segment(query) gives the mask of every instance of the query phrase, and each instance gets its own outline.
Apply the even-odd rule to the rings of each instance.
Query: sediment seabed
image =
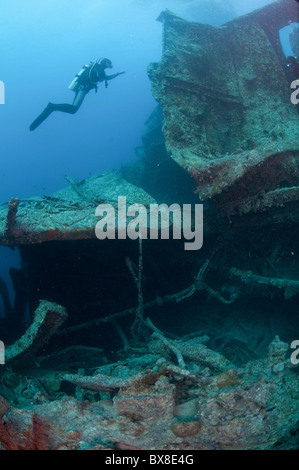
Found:
[[[139,352],[127,349],[126,360],[89,369],[81,369],[75,374],[43,368],[50,359],[56,365],[75,358],[83,363],[89,358],[89,362],[98,361],[102,352],[95,348],[74,347],[47,358],[37,360],[40,366],[22,373],[7,369],[1,374],[0,423],[0,446],[4,450],[140,449],[254,449],[295,448],[299,417],[298,372],[286,356],[289,346],[276,337],[269,346],[267,356],[261,360],[250,361],[243,367],[239,367],[204,345],[210,340],[207,336],[175,340],[167,338],[150,322],[149,327],[155,331]],[[65,312],[59,306],[48,303],[40,303],[34,323],[38,322],[37,336],[46,317],[56,311],[56,318],[65,319]],[[28,343],[29,336],[25,334],[22,342],[24,350],[32,347]],[[20,363],[25,365],[24,354],[19,345]],[[8,361],[13,360],[17,368],[18,358],[13,354]]]

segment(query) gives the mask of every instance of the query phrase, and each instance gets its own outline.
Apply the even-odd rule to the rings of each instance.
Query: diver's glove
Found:
[[[120,73],[119,71],[117,75],[121,75],[127,73],[125,71],[121,71]]]

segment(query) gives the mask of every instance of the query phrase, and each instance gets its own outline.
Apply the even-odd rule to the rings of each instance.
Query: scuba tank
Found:
[[[93,62],[92,62],[88,65],[84,65],[80,71],[80,72],[76,74],[75,78],[72,81],[68,87],[68,89],[72,91],[77,92],[80,85],[84,85],[87,86],[91,85],[95,86],[96,84],[91,83],[91,73],[93,69],[93,68],[98,62],[99,61],[95,61]]]
[[[82,79],[83,77],[87,72],[90,66],[88,65],[84,65],[80,71],[81,72],[77,73],[75,77],[72,81],[68,87],[68,89],[76,92],[77,91],[81,81],[80,78]]]

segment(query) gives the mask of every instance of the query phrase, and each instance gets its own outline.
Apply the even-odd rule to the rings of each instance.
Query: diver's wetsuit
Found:
[[[30,126],[31,131],[35,130],[44,120],[48,118],[50,114],[54,111],[59,111],[71,114],[75,114],[80,107],[85,97],[91,89],[97,90],[97,83],[105,81],[105,85],[107,88],[107,82],[111,80],[124,73],[125,72],[121,72],[111,75],[107,76],[105,72],[105,68],[103,64],[96,63],[92,68],[92,73],[86,77],[80,80],[80,84],[75,96],[74,100],[72,104],[55,104],[50,102],[43,111],[34,121]]]

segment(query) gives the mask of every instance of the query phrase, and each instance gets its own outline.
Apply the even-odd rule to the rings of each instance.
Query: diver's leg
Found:
[[[53,104],[53,111],[59,111],[74,114],[77,112],[81,105],[87,93],[87,91],[83,90],[79,90],[76,94],[73,102],[72,105],[68,104]]]
[[[54,111],[58,111],[65,112],[71,114],[75,114],[78,110],[82,103],[88,91],[84,90],[79,90],[76,94],[72,105],[70,104],[57,104],[49,103],[42,113],[40,114],[30,126],[30,131],[34,130]]]
[[[76,94],[73,102],[72,105],[77,107],[77,109],[79,109],[84,99],[88,92],[87,90],[79,90]]]
[[[32,131],[36,129],[44,120],[48,118],[50,114],[54,111],[59,111],[68,113],[72,114],[76,113],[79,108],[75,106],[68,104],[57,104],[49,103],[45,109],[43,111],[35,120],[30,126],[30,130]]]

